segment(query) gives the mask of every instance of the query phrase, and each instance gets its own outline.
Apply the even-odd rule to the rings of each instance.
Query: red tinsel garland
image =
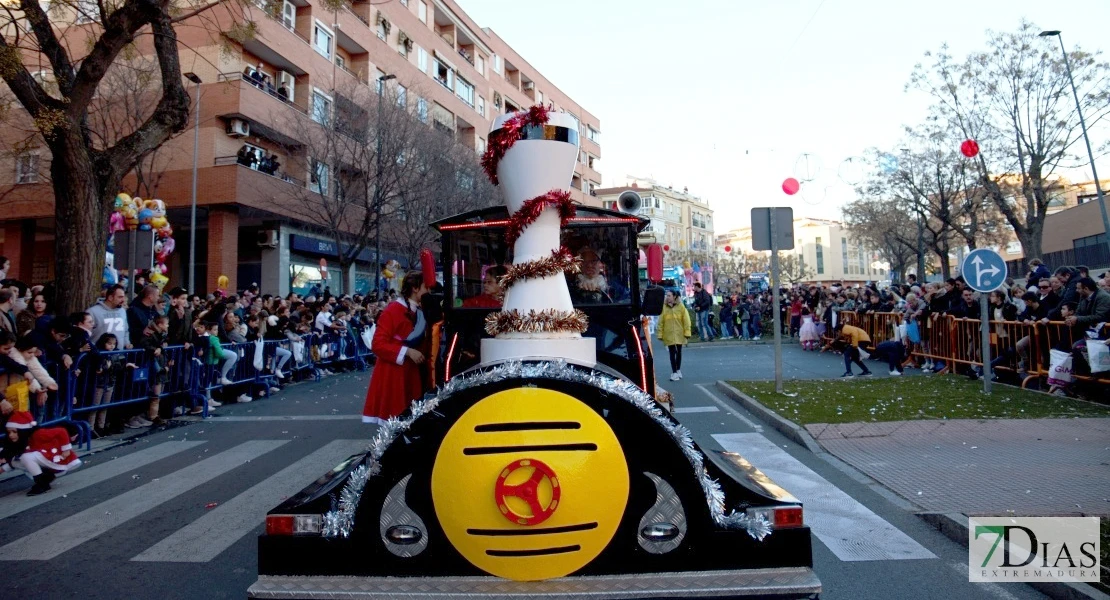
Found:
[[[489,142],[481,160],[482,166],[491,182],[495,185],[499,184],[497,176],[497,166],[507,152],[521,138],[521,130],[526,127],[546,125],[549,119],[548,109],[541,105],[536,105],[529,108],[527,112],[520,113],[507,120],[495,134],[490,136]]]
[[[560,218],[560,227],[565,227],[568,221],[576,215],[576,206],[571,199],[569,190],[551,190],[545,194],[524,202],[521,208],[511,216],[505,233],[507,244],[513,244],[525,228],[536,221],[542,212],[550,206],[558,210]]]

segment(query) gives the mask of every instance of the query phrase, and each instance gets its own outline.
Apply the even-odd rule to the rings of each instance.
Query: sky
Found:
[[[550,81],[601,120],[602,186],[615,185],[628,173],[706,197],[714,210],[716,233],[747,225],[752,206],[791,206],[797,216],[839,219],[841,206],[855,197],[849,182],[858,180],[858,166],[867,148],[896,149],[905,126],[921,122],[930,102],[924,93],[905,90],[915,64],[925,61],[924,53],[947,43],[956,58],[986,47],[986,30],[1016,30],[1023,17],[1044,29],[1060,29],[1067,47],[1109,53],[1110,0],[931,0],[927,2],[892,2],[888,0],[554,0],[458,0],[461,6],[480,26],[492,28]],[[781,192],[784,178],[816,176],[792,197]],[[1106,127],[1092,133],[1095,144],[1105,140]],[[1099,158],[1105,177],[1110,171],[1110,161]]]

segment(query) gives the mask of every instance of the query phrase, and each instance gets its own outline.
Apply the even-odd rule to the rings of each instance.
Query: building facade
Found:
[[[878,251],[855,239],[842,223],[831,220],[802,217],[793,219],[795,243],[793,250],[782,250],[780,256],[794,255],[807,275],[803,280],[813,283],[831,283],[835,282],[860,283],[881,281],[889,278],[889,265],[880,259]],[[732,253],[753,252],[751,226],[728,231],[716,237],[716,249],[723,254],[725,246],[730,246]]]
[[[321,272],[321,260],[335,257],[335,243],[303,222],[285,205],[296,192],[319,189],[320,181],[308,169],[292,170],[305,120],[323,122],[344,102],[338,91],[361,85],[376,92],[383,85],[421,120],[480,155],[485,149],[490,126],[497,115],[540,103],[573,115],[579,124],[581,151],[573,179],[575,201],[597,204],[590,192],[600,186],[600,120],[564,93],[508,45],[495,31],[478,26],[454,0],[400,0],[384,3],[357,0],[333,12],[322,0],[280,0],[249,7],[247,15],[254,24],[252,35],[235,42],[236,16],[214,8],[205,24],[216,22],[225,34],[213,36],[210,27],[178,26],[182,70],[200,78],[201,114],[191,115],[190,128],[158,150],[158,187],[152,195],[165,201],[178,245],[170,266],[171,285],[186,281],[193,159],[193,118],[199,117],[196,270],[197,292],[213,291],[219,275],[228,275],[233,290],[257,281],[266,292],[287,294],[305,282],[323,280],[339,291],[345,281],[371,281],[376,263],[405,258],[390,250],[387,237],[381,258],[369,250],[361,254],[349,273]],[[32,283],[53,278],[53,207],[47,149],[31,147],[0,158],[0,192],[9,200],[0,206],[1,252],[13,261],[10,275]],[[236,154],[245,147],[273,156],[285,168],[272,174],[240,164]],[[0,138],[13,139],[12,129],[31,129],[7,123],[0,125]],[[251,77],[256,72],[266,77],[264,85]]]
[[[628,176],[624,185],[596,190],[596,197],[603,207],[615,209],[620,194],[626,191],[636,191],[644,201],[639,216],[650,219],[651,224],[641,237],[644,242],[665,244],[674,250],[701,252],[711,252],[714,242],[713,210],[707,200],[690,193],[687,188],[680,190],[661,185],[652,179]]]

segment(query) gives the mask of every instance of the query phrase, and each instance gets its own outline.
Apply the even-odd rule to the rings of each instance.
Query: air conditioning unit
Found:
[[[533,90],[535,86],[534,82],[524,82],[523,87],[524,91],[529,91]]]
[[[241,119],[230,119],[227,129],[227,134],[232,137],[245,137],[250,135],[250,127],[249,123]]]
[[[260,230],[257,234],[257,244],[259,247],[270,248],[277,248],[279,241],[279,232],[276,230]]]

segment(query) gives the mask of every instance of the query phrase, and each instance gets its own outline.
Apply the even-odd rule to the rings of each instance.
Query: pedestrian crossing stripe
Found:
[[[7,560],[48,560],[89,541],[213,479],[286,444],[290,440],[255,440],[246,442],[128,491],[12,542],[0,548],[0,555]]]
[[[282,500],[300,491],[310,479],[329,470],[350,456],[365,450],[368,443],[364,440],[335,440],[213,509],[131,559],[133,561],[149,561],[188,563],[204,563],[212,560],[254,529],[261,527],[267,512]]]
[[[55,484],[65,494],[69,494],[153,463],[173,455],[197,447],[205,441],[177,441],[158,444],[99,464],[93,459],[88,466],[66,475]],[[26,496],[20,493],[0,499],[0,520],[7,518],[40,505],[62,497],[60,493],[51,493],[34,496]]]
[[[732,433],[712,436],[725,450],[739,454],[802,502],[805,521],[815,536],[841,561],[864,561],[920,559],[936,559],[935,555],[914,540],[777,446],[760,433]]]

